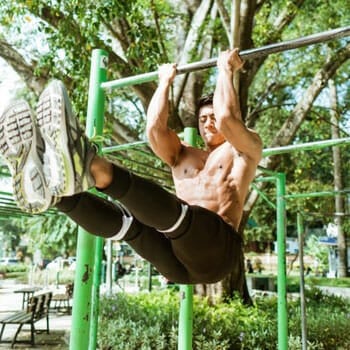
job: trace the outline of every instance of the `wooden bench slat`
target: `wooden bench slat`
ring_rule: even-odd
[[[5,324],[15,323],[22,322],[20,323],[30,322],[32,318],[32,316],[27,314],[20,314],[16,315],[12,315],[7,318],[0,321],[0,323],[7,323]]]
[[[0,324],[3,324],[0,333],[0,342],[9,342],[2,339],[3,334],[6,324],[17,324],[19,325],[13,340],[11,342],[11,348],[16,343],[17,337],[24,324],[30,324],[31,339],[30,343],[35,346],[34,336],[35,330],[34,323],[42,319],[46,318],[47,323],[46,328],[47,333],[49,333],[49,310],[50,304],[52,297],[52,292],[48,292],[32,297],[29,303],[26,311],[20,311],[6,317],[0,320]]]

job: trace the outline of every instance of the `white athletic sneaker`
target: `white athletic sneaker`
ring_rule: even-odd
[[[33,213],[38,213],[47,210],[55,200],[52,196],[46,184],[43,172],[43,166],[42,162],[43,158],[44,146],[40,135],[35,125],[30,106],[26,101],[22,100],[14,103],[7,107],[0,118],[0,154],[8,166],[12,176],[13,194],[19,208],[26,212]]]
[[[77,118],[73,115],[71,106],[66,89],[60,81],[54,79],[47,87],[40,96],[37,108],[37,124],[45,144],[44,163],[44,172],[45,178],[52,195],[60,197],[65,196],[69,196],[86,190],[94,186],[94,180],[90,173],[90,165],[92,160],[96,153],[96,147],[90,143],[80,127]]]

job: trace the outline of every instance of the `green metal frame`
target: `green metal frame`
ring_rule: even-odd
[[[180,285],[180,313],[179,318],[178,341],[178,350],[192,350],[192,340],[193,318],[193,285]],[[197,131],[195,128],[191,128],[187,127],[189,128],[185,128],[185,133],[184,138],[187,143],[195,147],[197,143]]]
[[[256,180],[262,182],[273,181],[276,185],[276,209],[277,231],[277,261],[278,265],[277,276],[277,288],[278,302],[277,306],[278,322],[278,350],[286,350],[288,347],[288,326],[287,303],[287,298],[286,287],[287,283],[286,272],[286,243],[285,239],[286,235],[286,201],[285,197],[286,191],[286,178],[284,173],[279,172],[275,172],[265,169],[268,176],[259,178]],[[271,205],[269,201],[267,202]]]
[[[85,349],[96,350],[99,283],[103,239],[94,237],[80,228],[78,236],[77,257],[77,269],[75,279],[75,289],[74,294],[72,328],[70,343],[70,350]],[[92,56],[88,105],[87,128],[87,135],[91,137],[102,134],[104,103],[104,90],[124,86],[128,86],[156,80],[158,76],[157,72],[153,72],[108,82],[106,80],[106,72],[108,56],[106,52],[101,50],[94,50]],[[287,348],[287,337],[286,288],[285,257],[285,202],[286,198],[285,187],[285,173],[269,173],[276,179],[277,189],[277,215],[278,249],[280,253],[278,257],[279,270],[278,277],[278,294],[279,298],[278,309],[279,318],[278,325],[278,341],[280,350]],[[241,52],[241,56],[247,59],[308,45],[350,35],[350,26],[312,36],[307,37],[285,43],[276,44],[258,49],[254,49],[246,52]],[[192,296],[193,290],[192,286],[185,286],[181,289],[183,302],[180,308],[179,343],[179,349],[183,350],[192,349]],[[216,62],[216,58],[207,62],[197,63],[178,68],[178,74],[214,66]],[[284,148],[279,148],[271,150],[265,150],[264,156],[289,152],[301,146],[292,145]],[[333,142],[321,144],[317,141],[304,150],[332,146]],[[350,138],[343,140],[337,144],[349,143]],[[133,145],[145,144],[142,141]]]
[[[286,253],[285,249],[286,229],[286,201],[292,199],[296,199],[331,196],[350,193],[350,189],[338,191],[330,191],[286,194],[286,181],[284,173],[277,173],[273,171],[259,167],[260,170],[269,176],[258,178],[257,181],[276,181],[277,203],[276,209],[277,223],[277,242],[278,264],[278,274],[277,278],[278,286],[278,350],[284,350],[288,349],[288,324],[286,283],[287,285],[286,274]],[[327,147],[338,146],[344,146],[350,144],[350,138],[334,139],[308,143],[292,145],[276,148],[265,149],[262,156],[269,156],[297,151],[314,150]],[[303,349],[305,348],[306,336],[306,322],[304,306],[302,301],[302,333]],[[303,230],[302,219],[298,216],[298,227],[299,241]],[[301,296],[305,293],[301,288]],[[261,196],[271,204],[266,197]]]
[[[70,342],[70,350],[95,350],[97,341],[97,327],[99,292],[103,239],[92,235],[80,228],[78,233],[77,256],[77,264],[73,304],[72,327]],[[157,71],[107,82],[106,75],[108,55],[105,51],[97,49],[93,51],[91,64],[87,119],[86,132],[88,137],[102,135],[105,96],[103,90],[119,87],[139,84],[156,80],[158,76]],[[279,349],[287,349],[286,283],[285,272],[285,199],[290,198],[299,198],[307,196],[316,196],[316,194],[303,194],[285,195],[285,174],[266,171],[270,175],[269,180],[275,179],[277,188],[277,217],[278,249],[280,253],[278,257],[279,270],[278,275],[278,295],[279,299],[278,308],[279,319],[278,324],[279,331],[278,335]],[[246,60],[271,54],[348,36],[350,35],[350,27],[343,27],[302,38],[269,45],[259,48],[247,50],[240,53],[241,57]],[[179,350],[187,350],[192,348],[192,286],[181,286],[182,300],[180,309]],[[264,150],[263,155],[268,156],[299,150],[307,150],[350,143],[350,138],[345,139],[321,141],[308,144],[294,145]],[[192,63],[177,68],[177,74],[182,74],[215,66],[217,58],[206,61]],[[8,203],[11,208],[5,208],[0,205],[0,213],[8,214],[10,211],[15,217],[18,213],[12,207],[11,203]],[[117,148],[127,148],[131,145],[122,145],[103,151],[112,152]],[[189,136],[190,144],[195,131],[190,129]],[[146,143],[142,141],[132,144],[133,147]],[[331,192],[324,192],[323,195],[331,195]],[[349,191],[337,191],[344,193]],[[26,214],[21,212],[21,216]]]
[[[70,339],[70,350],[95,350],[97,339],[98,305],[99,301],[99,291],[102,255],[103,239],[92,235],[79,227],[77,249],[77,266],[75,276],[75,284],[73,301],[72,320],[72,327]],[[103,124],[104,104],[105,98],[101,83],[106,81],[107,53],[102,50],[94,50],[92,55],[90,79],[86,132],[88,137],[96,136],[102,134]]]

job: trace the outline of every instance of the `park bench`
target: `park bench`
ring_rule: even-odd
[[[11,347],[12,349],[15,343],[30,343],[33,347],[35,344],[35,334],[37,330],[35,328],[35,323],[42,319],[46,319],[46,327],[45,331],[49,334],[49,310],[50,304],[52,297],[52,292],[47,292],[31,297],[31,298],[27,306],[26,310],[16,312],[0,320],[0,324],[2,324],[0,335],[0,343],[11,343]],[[13,324],[19,325],[13,339],[11,340],[2,340],[3,333],[6,325]],[[21,330],[24,325],[30,325],[30,329],[31,335],[30,340],[17,340],[17,337]]]
[[[73,291],[74,285],[73,283],[69,283],[65,285],[65,292],[63,293],[59,293],[57,294],[53,293],[51,307],[52,310],[56,310],[58,312],[64,312],[68,314],[71,314],[71,309],[70,300],[71,300],[73,296]]]

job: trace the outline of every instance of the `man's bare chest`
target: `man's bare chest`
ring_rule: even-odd
[[[199,181],[205,181],[209,178],[215,179],[223,176],[227,176],[231,173],[233,168],[235,165],[235,156],[232,148],[224,149],[220,148],[219,150],[215,150],[211,153],[202,150],[192,149],[187,150],[180,160],[177,166],[172,169],[174,180],[186,180],[196,179]]]

